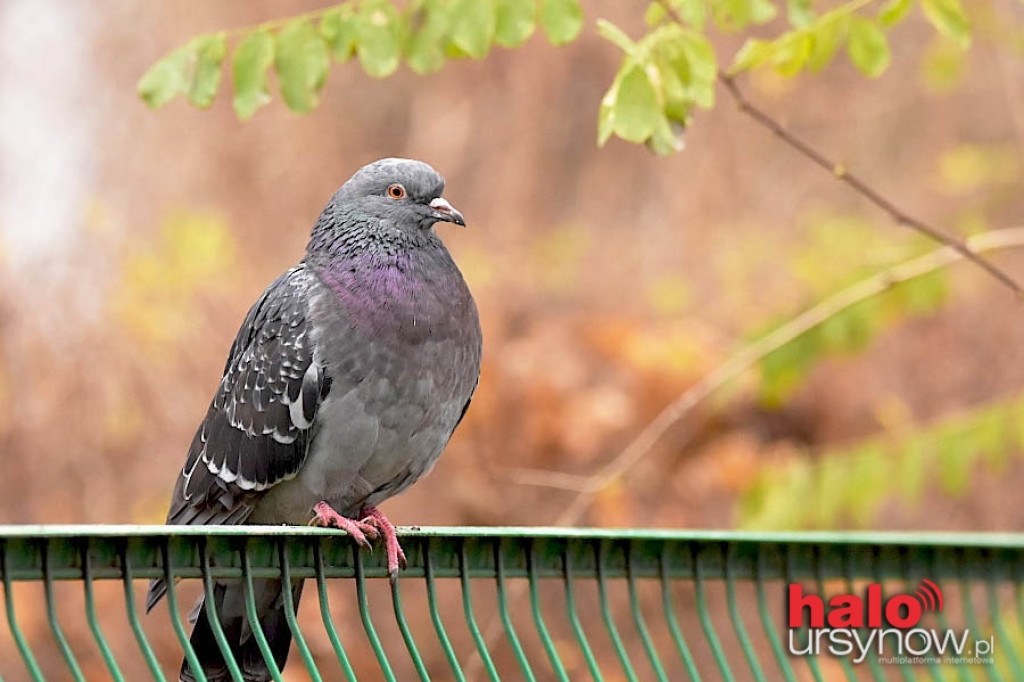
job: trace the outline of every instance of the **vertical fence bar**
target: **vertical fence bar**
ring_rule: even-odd
[[[619,660],[629,681],[639,682],[615,624],[610,602],[607,591],[606,576],[606,555],[604,542],[598,540],[595,544],[597,567],[599,598],[603,621]]]
[[[316,538],[313,546],[316,580],[321,617],[335,653],[348,682],[358,682],[340,639],[330,612],[329,600],[327,592],[321,542],[321,538]]]
[[[954,666],[957,672],[957,676],[960,682],[971,682],[972,678],[970,673],[969,666]],[[938,624],[942,630],[949,630],[950,626],[944,610],[937,611]],[[931,569],[930,574],[936,576],[940,574],[937,562],[938,552],[933,552],[931,556]],[[949,575],[943,571],[942,575]]]
[[[430,682],[430,677],[416,646],[413,636],[405,618],[401,600],[399,580],[394,578],[390,582],[394,615],[401,634],[407,649],[421,682]]]
[[[504,559],[502,551],[501,541],[497,540],[494,544],[494,551],[496,570],[497,598],[500,618],[512,649],[527,682],[537,682],[534,674],[516,633],[510,616],[504,572]]]
[[[724,680],[728,682],[734,682],[735,678],[729,667],[728,663],[721,646],[709,613],[702,574],[702,563],[699,556],[699,547],[691,543],[691,554],[693,563],[696,603],[700,622],[710,648]]]
[[[139,620],[134,598],[131,562],[127,549],[127,542],[122,542],[119,548],[127,616],[133,633],[153,678],[158,682],[166,682],[166,679],[157,661]]]
[[[784,579],[787,586],[793,583],[793,572],[792,568],[793,556],[792,545],[786,545],[784,552]],[[809,653],[803,657],[813,678],[817,682],[824,682],[815,656]],[[791,628],[789,637],[799,636],[798,632],[795,636]],[[805,632],[807,628],[801,628],[800,632]]]
[[[824,570],[820,548],[816,546],[813,550],[814,571],[818,592],[825,604],[829,604],[829,597],[826,593]],[[837,657],[847,679],[851,682],[857,682],[858,677],[853,667],[845,656]]]
[[[313,682],[322,682],[322,678],[303,636],[296,617],[296,612],[293,594],[293,588],[290,571],[290,562],[284,538],[279,538],[278,543],[279,556],[282,584],[282,596],[286,620],[291,631],[295,642]]]
[[[527,559],[528,565],[529,585],[532,615],[540,638],[550,661],[556,677],[563,682],[569,682],[567,674],[558,654],[557,650],[544,621],[541,611],[539,589],[537,582],[536,550],[535,542],[530,540]]]
[[[1000,650],[1005,658],[1008,667],[1011,673],[1012,679],[1019,680],[1024,679],[1024,671],[1021,667],[1021,663],[1003,619],[1001,611],[995,578],[992,570],[986,572],[986,582],[988,597],[989,616],[1002,643]]]
[[[479,628],[473,609],[472,603],[468,562],[464,538],[460,538],[459,561],[463,609],[467,624],[482,662],[492,682],[500,682],[500,678],[495,667],[491,656],[487,648],[486,642]]]
[[[918,553],[910,554],[909,558],[907,551],[901,551],[901,561],[903,565],[903,573],[904,583],[909,591],[913,590],[916,584],[916,580],[911,576],[921,572],[914,558]],[[944,682],[944,676],[939,665],[933,661],[928,661],[927,666],[930,678],[939,682]]]
[[[89,626],[106,665],[115,682],[124,682],[124,678],[118,666],[111,650],[99,625],[96,612],[93,585],[93,578],[91,566],[90,545],[89,539],[87,537],[81,547],[82,573],[86,615]]]
[[[358,606],[363,627],[384,676],[387,682],[397,682],[393,671],[373,624],[369,608],[366,590],[363,560],[363,555],[359,547],[355,542],[351,542],[354,559],[357,597]]]
[[[204,593],[203,606],[209,625],[233,682],[244,682],[233,652],[228,642],[216,610],[214,586],[210,568],[209,553],[206,538],[200,537],[199,542],[200,559]]]
[[[53,580],[50,570],[49,547],[50,542],[48,538],[43,540],[41,548],[44,588],[47,616],[51,630],[69,670],[76,682],[86,682],[81,670],[60,625],[57,618],[56,603],[53,592]]]
[[[675,613],[675,609],[671,592],[671,581],[668,552],[668,543],[662,546],[660,557],[660,577],[662,596],[662,606],[666,622],[677,650],[691,679],[695,681],[700,679],[699,673],[692,656]]]
[[[573,574],[571,559],[570,544],[567,542],[563,554],[563,573],[567,616],[580,647],[590,674],[594,682],[604,682],[598,665],[586,636],[580,620],[574,595]]]
[[[973,632],[981,633],[973,603],[969,578],[965,566],[966,560],[963,554],[959,555],[959,567],[960,579],[959,583],[963,604],[963,612],[969,628]],[[999,682],[1003,679],[994,662],[993,665],[987,666],[989,679]]]
[[[884,592],[884,583],[879,559],[880,555],[880,547],[874,546],[871,552],[871,575],[878,584],[883,585]],[[886,677],[876,657],[869,657],[865,660],[876,682],[886,682]]]
[[[178,608],[175,578],[169,555],[169,536],[161,542],[161,551],[165,583],[167,587],[166,597],[169,613],[174,631],[180,642],[186,659],[197,682],[206,682],[206,678],[181,620]]]
[[[244,598],[247,615],[252,633],[269,672],[275,682],[283,682],[281,673],[262,627],[256,607],[255,594],[248,548],[248,539],[247,537],[240,551],[244,586]],[[286,589],[283,584],[281,589]]]
[[[734,567],[735,557],[734,545],[731,543],[726,546],[724,558],[727,599],[731,622],[754,679],[760,682],[765,680],[763,671],[758,661],[740,614],[736,598]]]
[[[437,601],[430,537],[423,540],[424,571],[428,603],[432,622],[440,644],[444,652],[456,682],[465,682],[465,677],[444,626]]]
[[[634,558],[633,554],[634,548],[633,542],[627,540],[626,551],[627,581],[630,604],[634,623],[656,676],[662,682],[668,682],[664,668],[652,640],[643,615],[634,573]]]
[[[764,580],[766,572],[764,560],[764,545],[760,545],[757,550],[757,563],[755,571],[757,596],[757,603],[760,619],[779,668],[786,682],[796,682],[796,678],[788,657],[782,647],[780,639],[767,604],[765,592],[765,584]]]
[[[28,643],[23,634],[17,620],[15,609],[12,585],[6,541],[0,539],[0,573],[2,573],[6,614],[8,622],[8,626],[23,661],[34,682],[45,682],[41,671]]]

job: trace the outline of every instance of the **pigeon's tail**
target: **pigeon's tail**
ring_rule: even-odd
[[[246,682],[267,682],[273,679],[250,627],[246,612],[243,584],[239,581],[215,582],[213,593],[216,612],[233,658]],[[261,627],[278,669],[284,669],[291,642],[291,633],[285,616],[281,580],[258,579],[253,581],[255,604]],[[232,678],[208,617],[203,598],[199,599],[189,618],[194,624],[190,642],[206,679],[210,682],[224,682]],[[196,678],[186,656],[181,665],[180,682],[195,682]],[[294,606],[298,607],[303,581],[295,581],[292,586]]]

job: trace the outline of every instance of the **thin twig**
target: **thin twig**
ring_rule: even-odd
[[[898,224],[908,227],[956,250],[962,257],[975,263],[1012,290],[1019,300],[1024,300],[1024,289],[1009,275],[985,259],[972,252],[964,240],[929,223],[911,216],[860,177],[840,164],[833,161],[747,99],[737,84],[734,77],[720,70],[718,78],[737,105],[739,110],[770,131],[789,146],[851,188],[886,213]],[[685,26],[685,21],[669,0],[658,0],[675,23]]]
[[[572,503],[557,519],[556,525],[570,525],[578,522],[598,494],[618,480],[653,448],[668,430],[705,399],[773,352],[852,306],[885,292],[896,285],[925,275],[964,259],[963,253],[949,246],[944,246],[878,273],[842,290],[803,312],[772,332],[745,346],[700,381],[681,394],[649,423],[624,450],[591,476],[581,491],[579,482],[574,479],[573,486],[564,488],[578,493]],[[1024,226],[976,234],[967,240],[971,252],[984,252],[1024,246]],[[546,472],[535,470],[519,471],[519,480],[523,482],[542,478]],[[546,487],[560,487],[555,477],[546,483]]]

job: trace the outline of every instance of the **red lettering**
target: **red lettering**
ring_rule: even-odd
[[[867,591],[868,609],[868,627],[874,628],[878,628],[882,627],[882,588],[880,584],[874,583],[868,585]]]
[[[922,608],[920,602],[915,598],[910,595],[904,594],[897,595],[888,600],[885,607],[885,612],[886,620],[894,627],[903,629],[912,627],[918,624],[922,615]],[[906,616],[901,616],[901,607],[906,607]]]
[[[814,595],[803,595],[802,586],[798,584],[790,584],[788,594],[789,600],[789,628],[795,628],[803,626],[803,609],[807,607],[810,611],[810,627],[817,628],[824,628],[824,605],[820,596]]]
[[[830,627],[838,629],[863,627],[863,604],[860,598],[854,595],[837,595],[831,599],[829,603],[830,609],[827,619]]]

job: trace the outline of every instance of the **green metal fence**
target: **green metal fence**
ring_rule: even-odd
[[[578,680],[975,680],[1024,680],[1024,589],[1024,535],[775,534],[496,528],[405,528],[400,534],[410,564],[395,586],[386,581],[383,552],[359,552],[344,534],[326,529],[278,527],[0,527],[0,567],[7,629],[0,627],[0,680],[173,680],[182,655],[191,656],[184,613],[196,595],[211,592],[214,578],[307,578],[316,583],[299,609],[284,603],[294,642],[287,671],[277,680]],[[789,630],[786,611],[787,585],[800,582],[803,592],[824,595],[861,594],[867,583],[881,583],[885,597],[912,593],[924,578],[942,587],[943,607],[926,613],[919,628],[970,633],[966,662],[930,655],[903,661],[892,647],[856,663],[850,656],[791,654],[809,643],[806,629]],[[152,614],[142,615],[140,605],[148,578],[181,579]],[[979,639],[992,651],[972,650]]]

